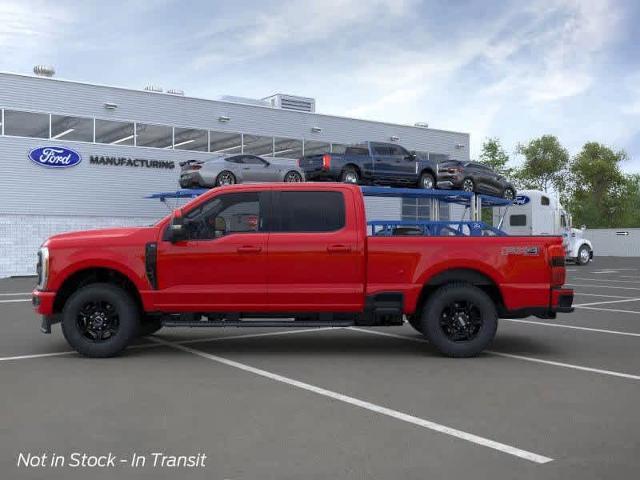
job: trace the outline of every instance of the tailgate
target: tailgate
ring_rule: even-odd
[[[299,167],[306,172],[312,172],[321,170],[323,165],[323,158],[324,154],[316,154],[314,155],[310,155],[304,156],[299,159]]]

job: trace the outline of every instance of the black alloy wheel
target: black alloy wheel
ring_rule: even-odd
[[[119,326],[119,315],[115,307],[107,301],[89,301],[82,306],[79,311],[76,318],[78,328],[83,337],[93,342],[98,343],[106,341],[117,333]]]
[[[462,301],[453,301],[444,308],[440,316],[439,326],[448,339],[454,342],[464,342],[472,340],[476,338],[482,326],[482,318],[480,310],[473,302],[464,300]]]

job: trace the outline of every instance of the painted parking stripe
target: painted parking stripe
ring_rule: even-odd
[[[619,280],[607,278],[608,279],[604,279],[604,280],[608,282],[619,283],[632,284],[636,284],[640,283],[640,280],[635,281],[631,280]],[[597,278],[574,277],[573,277],[572,280],[579,280],[590,281],[599,282],[603,281],[603,279]]]
[[[33,300],[30,298],[26,299],[18,299],[4,300],[0,300],[0,303],[15,303],[26,302],[30,302]]]
[[[621,286],[599,285],[589,285],[579,284],[567,283],[564,285],[577,287],[598,288],[620,289],[627,290],[640,290],[640,287],[629,287]]]
[[[254,367],[250,365],[238,362],[186,346],[153,338],[152,340],[164,345],[222,364],[232,367],[266,378],[361,408],[418,426],[442,433],[533,462],[542,464],[554,461],[551,458],[505,444],[431,421],[353,397],[303,382],[271,372]]]
[[[268,336],[285,335],[314,332],[334,329],[339,327],[323,327],[319,328],[315,328],[270,332],[266,332],[254,334],[246,334],[210,337],[206,337],[177,341],[172,343],[183,345],[195,343],[206,343],[232,339],[255,338]],[[16,356],[0,357],[0,361],[7,361],[48,357],[63,356],[78,353],[73,350],[65,351],[39,354],[21,355]],[[127,349],[137,349],[156,348],[160,346],[157,342],[129,346]],[[147,339],[152,337],[143,337]]]
[[[488,350],[484,350],[487,354],[537,363],[555,366],[582,371],[623,378],[635,380],[640,380],[640,376],[636,375],[613,371],[593,368],[584,366],[536,358]],[[370,334],[374,334],[384,336],[422,343],[428,343],[426,339],[419,338],[373,330],[367,330],[356,327],[347,327],[347,329]]]
[[[576,308],[583,309],[601,311],[611,312],[622,313],[636,314],[640,314],[640,311],[629,310],[617,309],[612,309],[601,307],[582,306],[582,307],[579,306]]]
[[[18,293],[0,293],[0,296],[27,296],[27,295],[31,296],[32,294],[32,292],[22,292]]]
[[[588,296],[603,297],[608,298],[612,298],[629,299],[636,298],[634,297],[625,296],[613,295],[609,295],[599,294],[580,292],[574,291],[574,295],[579,296],[577,295]]]
[[[525,320],[519,319],[500,319],[500,323],[504,321],[522,324],[531,325],[550,327],[563,328],[598,333],[602,333],[636,337],[640,337],[640,333],[626,332],[614,330],[592,328],[588,327],[584,327],[572,325],[568,325],[553,323],[534,321]]]
[[[597,302],[594,302],[582,304],[575,304],[572,306],[577,307],[583,307],[588,306],[605,304],[620,303],[627,302],[640,301],[640,297],[635,297],[637,298],[632,298],[613,300]]]

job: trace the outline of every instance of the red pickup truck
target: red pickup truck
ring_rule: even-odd
[[[496,333],[497,319],[530,316],[554,319],[556,312],[572,312],[573,290],[562,288],[565,281],[564,252],[560,237],[474,236],[368,236],[363,197],[358,186],[343,184],[240,184],[213,189],[190,202],[153,226],[96,230],[56,235],[47,240],[38,253],[38,284],[32,295],[36,311],[42,315],[42,331],[49,334],[53,323],[61,322],[65,339],[80,353],[94,358],[117,355],[135,338],[168,326],[208,327],[219,326],[383,326],[403,324],[405,318],[443,354],[456,357],[474,356],[489,345]]]

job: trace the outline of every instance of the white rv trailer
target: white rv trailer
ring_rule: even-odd
[[[518,192],[513,205],[508,207],[505,213],[505,208],[493,208],[493,223],[509,235],[562,235],[567,259],[575,261],[578,265],[585,265],[593,259],[593,248],[591,242],[583,237],[586,227],[580,229],[572,228],[572,217],[562,206],[556,198],[542,191],[536,190],[524,190]]]

